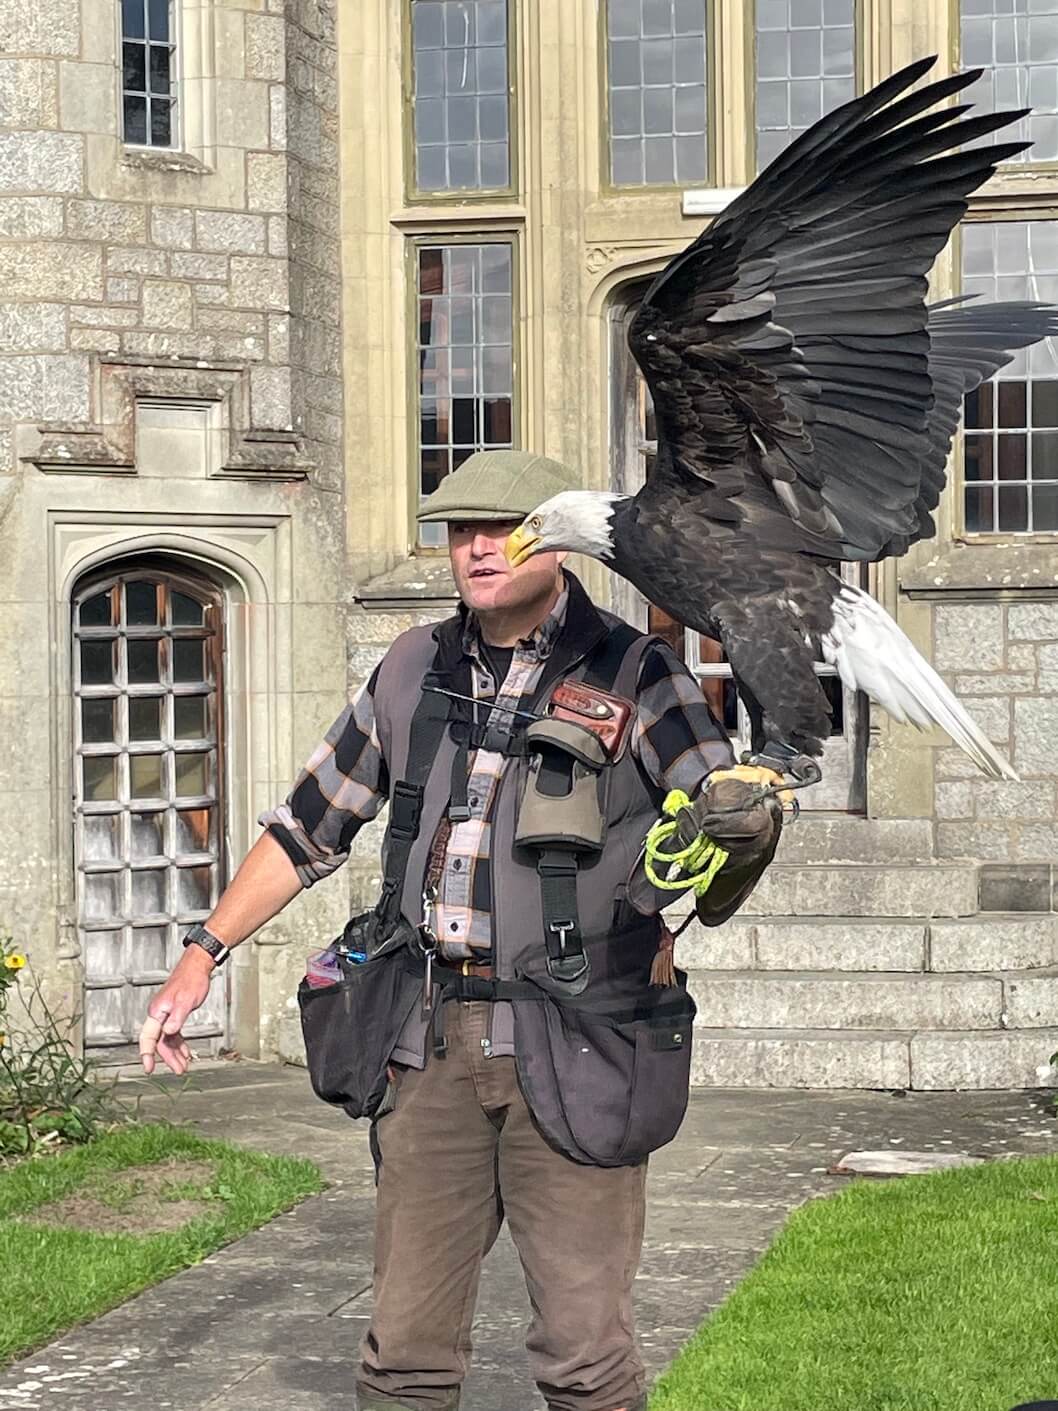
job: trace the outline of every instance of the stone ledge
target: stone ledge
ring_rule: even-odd
[[[385,573],[376,576],[359,585],[353,593],[354,601],[369,609],[380,610],[433,602],[454,604],[458,599],[447,555],[430,555],[411,556]]]
[[[763,1031],[696,1028],[692,1053],[692,1083],[698,1086],[741,1088],[907,1088],[910,1082],[909,1035],[896,1030],[858,1033],[813,1030]]]
[[[1058,1047],[1058,1027],[1016,1032],[936,1032],[913,1035],[910,1042],[911,1087],[922,1090],[1047,1088],[1054,1084],[1053,1074],[1045,1072],[1050,1056]]]

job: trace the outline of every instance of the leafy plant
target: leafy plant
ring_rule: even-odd
[[[90,1059],[80,1055],[76,1032],[81,1016],[58,1017],[51,1008],[25,954],[16,948],[9,936],[0,936],[0,1156],[20,1156],[48,1150],[62,1144],[86,1142],[114,1125],[134,1119],[139,1104],[118,1096],[116,1076],[104,1079]],[[17,985],[21,1013],[15,1021],[10,1003],[12,988]]]

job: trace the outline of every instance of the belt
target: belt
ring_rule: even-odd
[[[465,976],[473,976],[479,978],[490,979],[495,978],[495,968],[491,962],[485,963],[474,961],[468,958],[448,957],[439,953],[434,956],[434,965],[454,970]]]

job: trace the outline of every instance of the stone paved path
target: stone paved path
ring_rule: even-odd
[[[194,1090],[171,1099],[154,1092],[145,1099],[144,1113],[192,1123],[203,1132],[269,1151],[305,1155],[318,1161],[331,1184],[326,1192],[240,1241],[0,1373],[0,1411],[207,1411],[352,1411],[352,1364],[369,1309],[373,1182],[365,1129],[316,1101],[302,1070],[240,1062],[198,1071]],[[915,1094],[720,1090],[696,1092],[679,1139],[651,1160],[649,1219],[637,1299],[640,1339],[652,1374],[662,1369],[705,1315],[718,1305],[770,1241],[792,1206],[842,1186],[826,1169],[850,1149],[898,1149],[1040,1154],[1058,1152],[1058,1126],[1035,1096],[1023,1094]],[[464,1395],[464,1411],[537,1411],[541,1404],[526,1372],[522,1341],[529,1308],[513,1248],[503,1236],[486,1264],[475,1336],[475,1364]]]

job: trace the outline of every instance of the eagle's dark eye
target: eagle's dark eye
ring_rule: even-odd
[[[530,521],[530,527],[535,530],[539,530],[542,526],[542,520],[540,516],[533,516]]]

